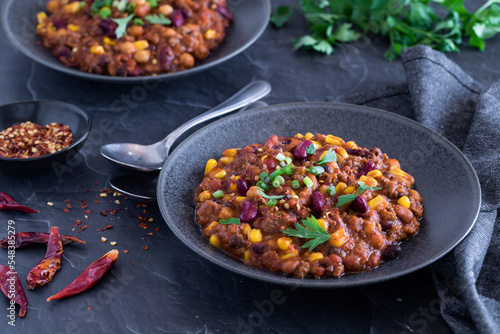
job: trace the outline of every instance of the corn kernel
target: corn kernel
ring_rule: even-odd
[[[331,135],[327,135],[325,138],[325,142],[329,144],[336,145],[338,145],[339,146],[344,144],[344,140],[341,138],[334,136]]]
[[[249,224],[245,223],[241,225],[243,226],[242,234],[243,233],[246,237],[248,234],[251,230],[251,226]]]
[[[370,187],[375,187],[379,184],[378,183],[374,178],[369,176],[364,175],[360,177],[359,181],[363,182],[366,185]]]
[[[249,233],[249,240],[253,243],[260,242],[262,239],[262,234],[260,230],[261,229],[252,229]]]
[[[301,133],[297,133],[295,136],[295,138],[300,139],[304,137]]]
[[[219,159],[219,160],[224,163],[227,164],[228,164],[234,160],[234,158],[233,157],[225,156]]]
[[[38,24],[44,24],[47,17],[46,13],[44,12],[39,12],[37,15],[37,20]]]
[[[229,190],[233,191],[237,191],[237,184],[235,183],[231,183],[229,187]]]
[[[339,228],[338,230],[331,234],[330,240],[329,241],[330,245],[334,246],[335,247],[341,247],[344,243],[346,239],[346,237],[345,232],[343,228]]]
[[[376,169],[377,170],[373,170],[367,173],[367,176],[374,177],[372,178],[378,177],[382,175],[382,172],[380,170]]]
[[[318,219],[317,221],[320,226],[325,230],[329,229],[328,228],[328,222],[326,220],[322,219]]]
[[[227,173],[225,170],[222,170],[220,171],[214,175],[214,177],[220,179],[224,177]]]
[[[399,168],[397,167],[391,166],[389,170],[395,175],[398,176],[406,178],[410,177],[409,176],[408,174]]]
[[[261,161],[263,165],[264,163],[265,158],[267,158],[267,155],[265,155],[261,157]]]
[[[277,240],[277,244],[280,249],[285,251],[288,250],[292,240],[290,238],[286,237],[282,237]]]
[[[206,190],[202,192],[201,192],[198,197],[199,201],[204,201],[210,199],[212,195],[211,195],[210,191]]]
[[[209,240],[212,245],[219,248],[221,247],[220,241],[217,235],[212,235]]]
[[[248,250],[246,251],[245,251],[244,255],[244,259],[246,262],[249,258],[250,259],[251,252]]]
[[[80,5],[81,4],[77,1],[70,3],[66,5],[63,7],[63,11],[67,13],[76,13],[81,9]]]
[[[245,196],[237,196],[236,199],[237,202],[239,203],[244,201],[248,198]]]
[[[70,31],[76,32],[79,28],[79,26],[77,25],[72,24],[68,24],[67,26],[68,30],[72,30]]]
[[[116,44],[116,41],[111,40],[110,38],[106,36],[105,38],[104,36],[103,42],[108,45],[111,45],[112,46]]]
[[[206,175],[211,172],[211,171],[215,166],[217,163],[218,162],[214,159],[209,159],[206,164],[205,169],[205,175]]]
[[[356,187],[352,186],[348,186],[350,187],[346,187],[344,190],[345,195],[346,194],[350,194],[354,193],[354,192],[356,189]]]
[[[149,44],[147,40],[140,40],[133,43],[137,50],[144,50],[148,48],[149,46]]]
[[[312,262],[323,259],[324,258],[323,254],[319,252],[314,252],[316,253],[312,253],[309,257],[309,261]]]
[[[345,159],[347,159],[349,156],[345,149],[342,147],[335,147],[335,152],[341,157]]]
[[[316,150],[320,149],[322,146],[319,142],[315,141],[312,141],[313,144]]]
[[[284,255],[280,256],[280,258],[284,260],[295,257],[297,256],[297,252],[295,251],[287,250],[289,251],[286,251]]]
[[[236,154],[238,150],[236,149],[227,149],[223,151],[223,155],[229,157],[234,157]]]
[[[306,140],[310,140],[314,135],[312,133],[308,132],[304,135],[304,136]]]
[[[105,52],[104,48],[102,46],[98,45],[93,45],[95,46],[91,46],[90,51],[92,53],[97,54],[101,55],[99,54],[104,54]]]
[[[219,224],[217,221],[214,221],[212,222],[208,225],[205,227],[205,231],[210,231],[216,226]]]
[[[374,208],[380,205],[386,204],[385,203],[385,199],[380,195],[377,196],[369,201],[368,200],[368,205],[372,208]]]
[[[406,208],[409,208],[411,203],[410,202],[409,198],[407,196],[403,196],[397,201],[397,205],[398,204]]]
[[[336,188],[336,193],[342,192],[343,190],[347,188],[347,186],[344,182],[340,182],[336,185],[335,190]]]
[[[319,160],[323,159],[328,152],[328,150],[327,150],[325,151],[321,154],[321,155]]]
[[[353,141],[350,141],[346,142],[343,146],[344,148],[349,149],[359,149],[359,146]]]
[[[205,39],[210,40],[216,38],[217,34],[215,30],[211,29],[210,29],[206,31],[204,35]]]

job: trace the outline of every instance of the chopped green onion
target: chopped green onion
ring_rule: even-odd
[[[85,6],[86,2],[85,1],[81,1],[79,2],[80,8],[83,8]]]
[[[281,162],[285,160],[286,156],[281,153],[279,153],[275,156],[275,160],[276,159]]]
[[[288,164],[291,164],[292,163],[292,159],[290,157],[286,157],[284,161]]]
[[[266,191],[268,191],[270,189],[269,185],[266,184],[262,181],[258,181],[256,184],[256,186],[261,188],[265,190]]]
[[[273,181],[272,185],[276,188],[278,188],[280,185],[285,183],[285,181],[283,177],[281,176],[277,176]]]
[[[295,169],[294,165],[287,165],[283,170],[285,175],[293,175],[295,171]]]
[[[293,180],[292,183],[292,188],[295,189],[299,189],[300,187],[300,182],[297,180]]]
[[[303,181],[307,188],[310,189],[313,185],[314,184],[312,180],[308,177],[306,177],[308,176],[304,177]]]
[[[134,10],[136,6],[136,4],[134,3],[130,3],[126,6],[126,10],[128,13],[132,13]]]
[[[314,144],[312,144],[306,148],[306,153],[309,154],[315,154],[316,150]]]
[[[266,172],[262,172],[259,177],[261,181],[265,183],[265,184],[269,183],[271,179],[270,178],[269,174]]]
[[[319,175],[325,172],[324,168],[320,166],[314,166],[309,169],[310,173],[314,174],[315,175]]]
[[[273,180],[272,184],[274,188],[279,188],[281,184],[279,181],[280,180],[274,179],[276,180]]]
[[[328,187],[327,191],[330,196],[334,196],[336,193],[336,191],[335,186],[331,185],[333,186]]]
[[[284,161],[280,162],[280,164],[281,167],[286,167],[287,165],[288,164]]]
[[[277,205],[277,200],[275,199],[269,199],[267,203],[265,204],[270,207],[270,206],[274,206]]]
[[[112,9],[106,8],[101,8],[98,13],[103,19],[106,19],[110,17],[112,13],[111,10]]]
[[[283,171],[281,167],[277,167],[275,171],[274,172],[270,174],[270,179],[273,180],[278,176],[283,174]]]
[[[119,0],[118,2],[113,5],[118,9],[118,10],[122,12],[126,9],[128,1],[129,0]],[[133,4],[134,6],[135,9],[135,4]]]
[[[275,195],[277,196],[266,195],[263,191],[263,189],[259,188],[258,187],[258,191],[261,196],[267,199],[281,199],[285,196],[283,195]]]
[[[222,198],[224,196],[224,192],[221,190],[217,190],[219,191],[215,191],[212,195],[216,198]]]
[[[141,26],[145,25],[144,24],[143,20],[139,18],[135,18],[133,21],[133,25]]]

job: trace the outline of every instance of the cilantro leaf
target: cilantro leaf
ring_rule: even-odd
[[[350,23],[342,23],[337,29],[333,34],[332,32],[331,38],[336,41],[343,42],[352,42],[358,40],[361,36],[361,34],[352,29],[352,24]]]
[[[278,6],[277,11],[272,13],[271,16],[270,21],[277,27],[281,27],[286,23],[289,21],[293,14],[293,12],[290,6]]]
[[[360,181],[357,181],[357,182],[359,186],[359,195],[360,195],[366,190],[379,190],[383,188],[379,187],[371,187]]]
[[[164,14],[155,14],[151,15],[147,15],[145,18],[145,20],[152,24],[170,25],[171,24],[171,20],[163,15]]]
[[[306,148],[306,153],[309,154],[315,154],[316,152],[316,150],[314,144],[312,144]]]
[[[262,197],[263,197],[267,199],[281,199],[285,196],[284,195],[274,196],[270,196],[265,194],[263,189],[259,187],[257,187],[258,191]]]
[[[336,162],[337,160],[337,156],[335,152],[334,153],[332,148],[330,148],[322,159],[316,162],[320,166],[325,164],[329,162]]]
[[[126,32],[127,24],[131,21],[134,16],[133,14],[127,17],[119,19],[111,18],[111,20],[115,22],[118,25],[116,29],[115,30],[115,34],[117,38],[118,39],[127,33]]]
[[[343,195],[338,197],[338,201],[336,205],[336,207],[340,207],[345,204],[354,200],[358,195],[356,194],[349,194],[347,195]]]
[[[329,55],[333,53],[334,51],[333,47],[329,42],[328,40],[324,39],[322,40],[319,41],[319,42],[312,46],[312,48],[316,51]]]
[[[220,220],[219,223],[224,224],[231,224],[240,225],[240,219],[238,218],[232,217],[226,220]]]
[[[320,226],[314,216],[312,216],[302,221],[303,225],[296,223],[295,226],[295,230],[293,229],[281,230],[284,234],[301,238],[311,239],[301,246],[301,248],[309,248],[309,251],[311,251],[316,247],[321,244],[328,241],[331,237],[329,233]]]

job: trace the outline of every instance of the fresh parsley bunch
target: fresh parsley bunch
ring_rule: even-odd
[[[390,46],[384,56],[391,61],[400,54],[402,49],[423,44],[444,52],[459,51],[458,46],[463,44],[463,39],[468,39],[469,46],[478,47],[482,52],[485,47],[485,41],[500,32],[500,0],[490,0],[473,13],[467,10],[464,4],[464,0],[299,0],[300,6],[310,27],[311,34],[299,38],[294,41],[295,49],[302,48],[310,49],[327,54],[334,53],[334,47],[341,43],[357,41],[364,35],[379,34],[388,38],[390,42]],[[271,15],[271,22],[277,27],[283,26],[293,15],[292,6],[281,6]]]

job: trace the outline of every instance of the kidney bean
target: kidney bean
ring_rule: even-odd
[[[285,137],[281,142],[281,144],[286,145],[287,145],[291,142],[291,138],[289,137]]]
[[[99,26],[103,31],[106,35],[112,38],[116,38],[115,31],[117,27],[117,24],[113,21],[109,19],[103,19],[99,21]]]
[[[357,212],[363,214],[368,212],[369,211],[369,207],[367,201],[361,196],[357,196],[354,200],[352,204],[352,208]]]
[[[237,180],[237,189],[238,193],[242,196],[246,196],[246,194],[249,189],[248,183],[247,183],[245,179],[241,178]]]
[[[256,252],[261,254],[266,252],[268,248],[267,244],[256,243],[252,245],[252,250]]]
[[[388,245],[383,254],[384,261],[385,260],[390,260],[398,257],[402,251],[400,246],[396,244],[391,244],[393,245]]]
[[[256,203],[250,201],[246,201],[242,203],[240,216],[240,220],[244,222],[250,222],[254,220],[257,216],[258,212],[258,207]]]
[[[380,222],[381,227],[382,231],[386,231],[391,229],[394,225],[394,222],[389,220],[383,220],[383,218]]]
[[[307,157],[307,155],[306,148],[313,144],[312,141],[309,140],[305,140],[297,146],[294,150],[293,154],[295,159],[302,160],[306,159]]]
[[[54,17],[52,22],[55,28],[59,29],[63,29],[67,28],[67,23],[59,19],[55,18]]]
[[[216,6],[216,11],[224,18],[229,21],[231,21],[233,20],[233,16],[231,12],[228,11],[228,9],[218,4]]]
[[[168,45],[165,45],[161,46],[159,54],[160,54],[160,63],[162,67],[162,70],[167,72],[171,69],[172,63],[175,57],[172,50],[171,49]]]
[[[373,153],[367,150],[357,149],[346,149],[346,151],[348,154],[357,156],[369,158],[373,156]]]
[[[327,163],[328,164],[324,164],[322,167],[324,168],[325,172],[330,173],[333,171],[332,167]]]
[[[323,195],[318,191],[316,191],[312,194],[311,198],[311,202],[312,208],[317,212],[322,212],[325,206],[325,201]]]
[[[358,179],[361,176],[365,175],[369,172],[376,169],[376,166],[374,162],[370,161],[368,161],[357,174]]]
[[[174,10],[170,18],[174,27],[178,27],[183,25],[184,23],[184,17],[181,11],[179,10]]]
[[[53,55],[57,57],[62,57],[71,58],[72,54],[72,52],[69,48],[64,46],[60,46],[53,49]]]
[[[277,161],[274,157],[270,156],[269,156],[264,159],[263,164],[267,165],[267,168],[271,171],[273,171],[277,166]]]
[[[266,140],[263,146],[266,147],[272,147],[278,145],[278,136],[276,135],[272,135]]]
[[[395,212],[398,217],[404,224],[408,224],[412,222],[414,217],[413,212],[405,207],[404,207],[400,205],[395,205],[394,208]]]

